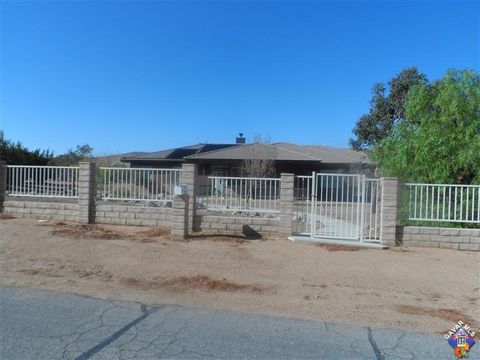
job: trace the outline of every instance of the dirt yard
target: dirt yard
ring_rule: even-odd
[[[352,323],[371,326],[433,332],[442,332],[461,319],[479,328],[480,310],[480,254],[439,249],[379,250],[320,246],[296,244],[286,240],[248,240],[238,237],[194,237],[190,242],[172,242],[162,230],[150,228],[69,224],[54,222],[41,223],[35,220],[23,219],[1,219],[0,224],[0,285],[21,286],[73,292],[97,297],[138,301],[149,304],[174,303],[342,323]]]

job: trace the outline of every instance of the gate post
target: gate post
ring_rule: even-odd
[[[360,211],[360,223],[357,224],[357,230],[360,242],[363,243],[364,241],[364,237],[365,215],[366,193],[366,175],[364,174],[360,176],[361,188],[361,204],[357,205],[361,206]]]
[[[96,164],[93,162],[80,162],[79,165],[78,192],[78,221],[82,223],[95,223],[95,201],[97,188],[96,187]]]
[[[188,236],[189,228],[188,229],[189,200],[189,195],[176,195],[173,199],[173,203],[172,205],[173,209],[171,219],[171,236],[172,240],[186,240]]]
[[[293,214],[294,192],[294,174],[288,173],[281,173],[280,190],[280,201],[279,238],[285,238],[291,236],[293,233]]]
[[[1,162],[0,160],[0,212],[4,211],[3,210],[3,204],[6,196],[7,172],[6,162],[2,160]]]
[[[190,164],[184,163],[182,166],[182,180],[183,184],[187,185],[188,203],[188,228],[194,231],[198,224],[195,220],[196,214],[195,208],[196,196],[196,190],[198,174],[198,168],[197,164]]]
[[[396,229],[398,188],[398,178],[384,177],[381,180],[382,189],[381,196],[381,220],[380,237],[382,245],[391,247],[395,246]]]
[[[313,237],[315,236],[316,222],[316,215],[317,193],[317,174],[314,170],[312,173],[311,193],[310,196],[311,205],[310,214],[307,214],[307,222],[308,220],[308,216],[310,216],[310,236]]]

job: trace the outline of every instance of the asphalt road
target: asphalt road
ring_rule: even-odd
[[[172,305],[147,306],[133,302],[102,300],[72,294],[31,289],[3,287],[0,291],[0,358],[5,360],[16,359],[52,360],[57,359],[155,359],[159,358],[182,359],[336,359],[454,359],[453,352],[441,335],[368,328],[350,325],[330,324],[319,322]],[[479,358],[479,343],[470,351],[470,358]]]

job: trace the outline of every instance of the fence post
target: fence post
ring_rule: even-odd
[[[293,213],[294,191],[294,174],[286,173],[281,173],[280,188],[280,205],[279,234],[280,238],[285,238],[291,236],[293,233]]]
[[[7,176],[7,171],[6,162],[4,161],[0,161],[0,212],[3,211],[3,205],[5,198],[6,194]]]
[[[95,223],[95,209],[96,187],[96,164],[93,162],[80,162],[79,167],[78,190],[78,206],[79,210],[78,215],[78,221],[82,223]]]
[[[188,236],[189,224],[188,226],[189,206],[190,195],[178,195],[173,198],[171,221],[171,236],[172,240],[186,240]]]
[[[382,189],[381,196],[381,221],[380,236],[382,244],[391,247],[395,246],[396,230],[398,199],[398,178],[384,177],[381,180]]]
[[[196,194],[197,189],[196,189],[198,174],[198,168],[197,164],[190,164],[184,163],[182,166],[182,180],[183,184],[187,185],[188,203],[188,210],[187,227],[193,230],[197,227],[197,223],[194,221],[196,214],[195,208]]]

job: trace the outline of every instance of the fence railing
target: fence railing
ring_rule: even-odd
[[[459,185],[437,184],[423,184],[407,183],[406,185],[408,192],[408,220],[442,222],[475,223],[480,223],[480,185]]]
[[[297,175],[294,179],[294,201],[293,212],[294,210],[293,219],[293,234],[308,235],[311,233],[312,190],[313,182],[313,176]]]
[[[278,213],[280,208],[279,204],[280,196],[280,178],[260,178],[238,177],[208,176],[210,177],[199,177],[199,184],[197,188],[197,208],[203,208],[209,210],[236,212]]]
[[[7,187],[6,191],[9,196],[23,196],[46,197],[76,198],[78,195],[78,179],[79,167],[49,166],[7,165]]]
[[[101,199],[106,200],[143,201],[169,202],[173,199],[175,187],[182,183],[182,169],[176,169],[135,168],[123,168],[101,167],[97,173],[97,182],[98,194]]]
[[[380,233],[381,219],[381,179],[365,179],[363,202],[364,222],[362,230],[363,231],[362,236],[365,241],[380,241],[381,231]]]

